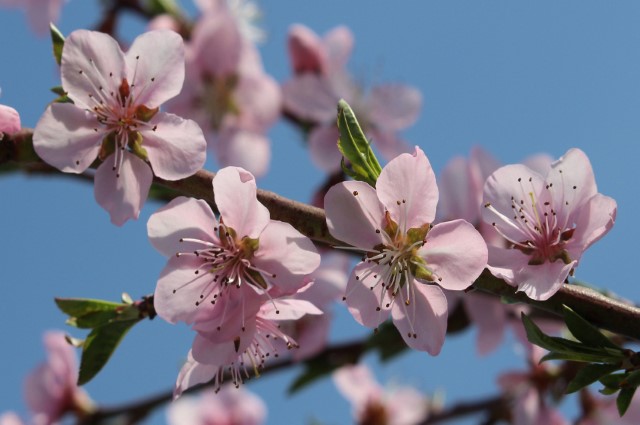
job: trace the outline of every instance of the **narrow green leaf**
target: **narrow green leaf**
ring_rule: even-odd
[[[95,328],[104,325],[117,318],[119,314],[114,310],[107,311],[97,311],[85,314],[79,317],[73,317],[68,320],[67,323],[78,328],[89,329]]]
[[[620,358],[612,356],[606,356],[603,354],[598,354],[575,352],[552,352],[544,356],[541,360],[541,362],[552,360],[564,360],[587,363],[601,363],[618,366],[620,363]]]
[[[105,365],[123,338],[133,325],[141,320],[136,318],[135,320],[117,321],[95,328],[87,337],[83,346],[78,382],[79,385],[83,385],[91,380]]]
[[[618,365],[604,364],[588,364],[579,370],[573,380],[568,385],[566,392],[568,394],[579,390],[597,381],[603,377],[619,369]]]
[[[628,374],[628,375],[625,379],[623,385],[626,386],[636,388],[640,385],[640,370],[636,370],[632,372]]]
[[[61,62],[62,51],[64,46],[65,38],[56,26],[52,23],[50,23],[50,32],[52,41],[53,53],[55,60],[59,66]]]
[[[620,417],[624,416],[631,402],[636,391],[636,388],[623,388],[620,392],[616,400],[617,407]]]
[[[607,388],[615,389],[616,390],[620,389],[622,383],[625,379],[627,375],[624,371],[621,373],[610,374],[600,378],[599,381]]]
[[[612,395],[618,392],[619,390],[620,389],[608,388],[607,387],[600,389],[599,392],[604,395]]]
[[[589,346],[594,347],[606,347],[622,351],[620,347],[613,343],[597,328],[576,313],[570,308],[563,304],[563,316],[569,330],[576,339]]]
[[[62,86],[55,86],[50,89],[50,91],[59,96],[66,96],[66,92],[64,90]]]
[[[59,309],[63,311],[66,314],[72,317],[81,317],[87,314],[96,312],[113,311],[125,306],[124,304],[94,299],[70,298],[55,298],[55,301]]]
[[[337,123],[340,134],[338,142],[338,148],[345,158],[350,161],[351,171],[346,171],[346,173],[355,179],[366,182],[374,187],[378,177],[382,169],[371,148],[370,144],[361,128],[355,115],[348,103],[341,99],[338,104],[338,110]]]

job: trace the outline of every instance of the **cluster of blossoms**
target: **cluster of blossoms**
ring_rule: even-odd
[[[311,241],[287,223],[271,220],[268,210],[257,200],[256,185],[253,175],[240,167],[228,167],[219,171],[213,179],[213,191],[220,216],[218,220],[205,201],[178,197],[152,215],[148,223],[149,238],[154,247],[170,258],[159,279],[155,294],[155,308],[159,315],[171,323],[180,321],[190,324],[197,333],[187,362],[180,373],[176,387],[176,394],[193,385],[213,379],[220,384],[227,368],[237,386],[248,369],[257,373],[267,358],[297,346],[296,341],[280,329],[278,322],[296,319],[306,314],[321,314],[321,310],[307,300],[291,297],[310,283],[310,276],[320,265],[320,257]]]
[[[390,160],[401,153],[410,151],[410,147],[395,134],[397,132],[413,124],[417,118],[421,107],[422,99],[420,92],[415,88],[398,84],[389,84],[377,86],[366,92],[354,81],[345,68],[354,45],[353,34],[345,27],[336,27],[321,38],[304,25],[293,25],[289,31],[288,46],[294,77],[283,84],[283,100],[285,113],[300,121],[313,125],[308,137],[309,149],[312,161],[320,168],[329,173],[339,171],[341,155],[336,146],[339,133],[335,121],[335,113],[336,105],[341,98],[346,100],[355,110],[366,133],[373,141],[374,145],[386,159]]]

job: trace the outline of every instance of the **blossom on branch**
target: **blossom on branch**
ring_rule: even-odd
[[[354,269],[348,283],[345,297],[349,310],[357,321],[366,327],[376,327],[391,314],[395,325],[410,347],[437,355],[443,345],[446,331],[448,311],[447,301],[441,289],[463,290],[470,286],[481,273],[487,262],[487,248],[485,242],[472,225],[463,220],[456,220],[432,226],[438,199],[438,189],[431,165],[422,150],[416,147],[413,155],[403,154],[388,163],[381,172],[374,189],[366,183],[358,181],[343,182],[330,188],[325,198],[328,230],[336,238],[365,253],[362,260]]]
[[[58,21],[60,13],[64,0],[0,0],[0,6],[24,8],[30,25],[33,31],[40,36],[45,36],[49,31],[50,27],[50,23],[54,23]]]
[[[73,411],[79,414],[90,412],[93,408],[93,404],[83,389],[77,387],[78,367],[75,350],[66,340],[63,332],[52,332],[45,333],[44,339],[45,347],[48,353],[47,361],[43,363],[26,378],[25,385],[25,396],[29,409],[32,413],[32,422],[36,425],[47,425],[55,423],[67,412]]]
[[[20,117],[18,113],[14,108],[4,105],[0,105],[0,141],[2,138],[2,133],[7,134],[12,134],[18,132],[21,128],[21,124]]]
[[[203,166],[206,154],[206,144],[202,132],[196,123],[159,110],[160,105],[180,92],[184,79],[184,51],[182,37],[171,31],[150,31],[136,38],[128,52],[123,53],[115,40],[106,34],[79,29],[70,34],[65,43],[61,63],[62,86],[73,103],[55,103],[49,106],[37,124],[33,136],[34,149],[43,160],[65,172],[82,173],[98,158],[102,161],[95,174],[95,196],[98,203],[109,212],[113,223],[119,225],[137,217],[149,191],[153,174],[165,180],[179,180],[192,175]]]
[[[266,405],[258,396],[242,388],[236,389],[226,385],[218,391],[204,391],[200,397],[184,397],[175,401],[167,409],[167,421],[169,425],[259,425],[265,422],[267,411]]]
[[[283,103],[286,112],[297,119],[314,125],[308,136],[311,158],[315,165],[329,173],[340,169],[341,154],[336,146],[339,134],[335,121],[336,105],[341,98],[346,100],[356,112],[365,133],[384,157],[390,160],[401,153],[409,151],[409,146],[396,135],[397,132],[413,124],[417,119],[422,101],[421,93],[415,88],[399,84],[388,84],[376,86],[366,91],[354,81],[345,68],[353,46],[353,36],[346,27],[338,27],[332,30],[321,39],[309,29],[301,25],[293,25],[290,30],[288,42],[292,65],[295,73],[294,77],[283,84]]]
[[[333,379],[338,389],[352,404],[355,423],[362,424],[413,425],[420,423],[426,419],[429,413],[429,400],[415,389],[408,387],[399,387],[385,391],[375,380],[369,369],[363,365],[350,365],[338,369],[333,375]]]
[[[571,149],[557,161],[553,163],[546,177],[523,165],[508,165],[497,170],[488,178],[484,187],[484,207],[482,214],[484,221],[492,225],[495,230],[507,243],[509,247],[489,246],[489,269],[496,276],[503,279],[534,300],[545,300],[555,294],[577,265],[584,251],[608,232],[615,222],[617,206],[615,200],[598,193],[592,168],[586,154],[578,149]]]

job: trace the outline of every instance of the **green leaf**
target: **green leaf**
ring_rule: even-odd
[[[90,381],[104,366],[123,338],[133,325],[140,321],[139,318],[134,320],[116,321],[93,329],[84,342],[78,381],[78,385],[83,385]]]
[[[63,35],[56,26],[52,23],[50,23],[50,32],[52,40],[53,54],[56,61],[59,66],[61,63],[61,58],[64,45],[65,41],[65,37]]]
[[[620,417],[624,416],[631,402],[636,391],[636,388],[623,388],[620,392],[616,400],[617,407]]]
[[[91,313],[109,311],[113,311],[123,307],[125,305],[123,304],[94,299],[70,298],[55,298],[55,301],[58,307],[66,314],[72,317],[81,317],[87,314]]]
[[[88,313],[79,317],[72,317],[68,319],[67,323],[72,326],[79,328],[88,329],[92,329],[106,324],[117,318],[119,314],[116,310],[111,310],[109,311],[99,311]]]
[[[563,316],[569,330],[576,339],[589,346],[594,347],[606,347],[622,351],[620,347],[613,343],[597,328],[577,314],[570,308],[563,304]]]
[[[552,352],[544,356],[541,360],[541,362],[552,360],[564,360],[587,363],[602,363],[610,365],[615,365],[620,370],[620,357],[606,356],[605,353],[595,353],[569,352]]]
[[[345,158],[349,160],[351,168],[350,170],[342,163],[343,170],[354,179],[366,182],[374,187],[378,177],[382,169],[371,148],[370,144],[361,128],[353,111],[346,101],[341,99],[338,104],[338,110],[337,123],[340,134],[338,144],[338,148]]]
[[[626,379],[627,374],[623,372],[622,373],[610,374],[602,377],[598,380],[607,388],[618,390],[621,388],[622,382]]]
[[[619,369],[618,365],[606,364],[589,364],[579,370],[574,378],[569,384],[566,390],[567,394],[577,391],[597,381],[603,377]]]

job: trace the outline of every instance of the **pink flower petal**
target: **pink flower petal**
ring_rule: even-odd
[[[463,157],[459,156],[450,160],[442,171],[439,182],[440,198],[438,205],[438,215],[442,220],[461,219],[474,223],[479,222],[479,208],[481,200],[476,200],[476,196],[470,183],[471,177],[467,160]]]
[[[191,351],[189,351],[188,358],[187,360],[180,370],[174,390],[174,400],[180,396],[186,390],[198,384],[205,383],[211,380],[219,371],[219,365],[213,365],[203,364],[194,360]]]
[[[547,177],[546,182],[553,185],[556,189],[551,191],[555,201],[554,205],[568,205],[570,210],[575,210],[580,208],[582,204],[597,193],[597,187],[595,182],[595,178],[591,164],[585,153],[579,149],[574,148],[569,150],[565,155],[551,165],[551,170]],[[559,213],[568,210],[564,207]]]
[[[410,303],[406,306],[405,290],[401,290],[394,303],[391,312],[394,324],[409,347],[421,351],[425,351],[434,356],[439,353],[444,342],[446,333],[448,311],[447,300],[441,289],[434,285],[421,284],[415,280],[406,284],[411,286]]]
[[[427,243],[418,251],[418,255],[425,259],[427,265],[438,277],[436,283],[447,290],[463,290],[469,287],[478,277],[487,264],[488,254],[486,243],[477,230],[470,224],[463,220],[456,220],[438,224],[431,229],[427,235]]]
[[[617,213],[617,204],[615,200],[607,196],[597,193],[588,200],[581,208],[578,214],[576,225],[576,231],[573,238],[567,243],[567,248],[573,256],[572,259],[579,259],[582,252],[605,235],[614,225]]]
[[[137,104],[146,106],[152,109],[159,106],[166,101],[176,96],[181,91],[184,80],[185,71],[184,46],[182,38],[179,34],[170,30],[155,30],[144,33],[136,38],[127,53],[125,58],[127,66],[127,79],[132,88],[131,93]]]
[[[287,42],[289,55],[294,73],[298,74],[307,73],[321,73],[325,71],[327,58],[322,41],[312,30],[305,26],[300,24],[294,24],[289,28]]]
[[[63,0],[48,0],[44,1],[23,1],[20,3],[25,4],[28,20],[31,27],[39,36],[45,36],[49,33],[50,27],[50,23],[54,23],[58,21],[61,9],[64,2]]]
[[[367,263],[360,263],[354,269],[349,279],[346,290],[345,299],[349,310],[356,321],[364,326],[371,328],[375,328],[388,318],[391,307],[390,305],[391,301],[387,290],[382,284],[382,279],[388,267]]]
[[[370,249],[386,241],[379,231],[383,226],[385,211],[377,196],[376,192],[368,183],[353,181],[348,181],[337,184],[330,188],[325,196],[324,202],[327,224],[330,232],[335,238],[353,246]]]
[[[169,260],[158,278],[154,299],[154,307],[159,316],[169,322],[174,324],[181,320],[189,324],[193,323],[203,309],[212,310],[213,306],[208,302],[199,305],[202,293],[207,293],[206,289],[210,286],[211,278],[207,273],[197,274],[194,273],[203,262],[194,257],[183,256],[178,258],[174,254]]]
[[[269,211],[256,198],[257,191],[255,179],[252,174],[239,167],[227,167],[220,170],[213,179],[213,187],[216,204],[220,213],[222,223],[236,231],[238,239],[247,236],[256,240],[268,224],[270,219]]]
[[[403,231],[413,228],[417,228],[434,221],[438,196],[438,189],[436,183],[435,175],[427,158],[422,150],[416,147],[413,155],[403,154],[388,163],[383,169],[376,183],[376,189],[379,199],[389,211],[393,220],[400,225]]]
[[[326,312],[323,315],[304,316],[296,321],[295,326],[299,332],[295,339],[300,347],[292,352],[292,358],[296,361],[301,361],[312,357],[322,351],[326,346],[330,328],[333,318],[330,313]]]
[[[147,226],[149,239],[152,244],[159,252],[168,257],[174,256],[179,252],[189,252],[203,247],[199,244],[188,242],[179,242],[183,238],[190,238],[210,242],[218,242],[215,229],[219,223],[206,201],[183,197],[177,197],[150,216]]]
[[[126,151],[122,151],[123,159],[119,177],[113,169],[113,154],[106,158],[104,162],[98,167],[94,179],[94,192],[96,200],[110,215],[112,224],[120,226],[130,219],[137,219],[148,194],[153,179],[153,175],[148,165],[136,156]]]
[[[360,364],[344,366],[337,370],[333,374],[333,379],[339,392],[352,404],[356,412],[360,411],[365,408],[368,403],[382,400],[383,390],[373,376],[370,370],[365,366]]]
[[[240,112],[237,125],[244,129],[259,133],[263,133],[277,121],[280,116],[282,104],[282,95],[280,87],[276,81],[268,75],[263,73],[253,73],[250,75],[244,75],[240,77],[238,84],[234,92],[234,99]]]
[[[1,415],[0,416],[0,425],[23,425],[23,423],[19,416],[16,413],[12,412],[6,412]]]
[[[302,119],[312,121],[318,123],[328,123],[335,120],[337,104],[340,97],[335,91],[330,81],[323,77],[311,74],[303,74],[283,84],[283,102],[285,110]]]
[[[101,100],[106,104],[110,104],[119,93],[119,88],[123,80],[127,78],[124,55],[116,41],[108,35],[98,32],[83,30],[75,30],[66,39],[61,64],[61,72],[62,86],[77,107],[91,109]]]
[[[209,13],[200,18],[192,33],[191,43],[199,68],[213,76],[222,76],[234,73],[239,65],[243,46],[242,37],[235,21],[225,8],[220,8],[218,13]]]
[[[528,266],[516,272],[514,278],[519,290],[526,293],[528,297],[534,300],[543,301],[549,298],[558,291],[568,276],[571,269],[576,265],[576,261],[566,264],[559,260],[552,263],[546,262],[540,265],[536,265]]]
[[[202,363],[222,366],[229,363],[238,357],[240,353],[244,352],[251,342],[255,331],[255,326],[252,326],[251,329],[247,329],[247,337],[240,338],[238,345],[233,341],[218,343],[214,343],[199,334],[195,336],[191,352],[195,361]],[[252,321],[247,324],[252,325]]]
[[[327,59],[327,73],[331,73],[340,71],[344,69],[352,52],[354,44],[354,40],[352,32],[345,26],[339,26],[329,31],[324,37],[323,42]]]
[[[476,345],[478,354],[485,355],[495,350],[502,341],[505,333],[507,317],[505,307],[496,297],[478,293],[469,293],[464,296],[464,301],[465,309],[470,319],[477,326],[477,332]]]
[[[324,314],[318,307],[309,301],[291,298],[280,298],[273,300],[273,303],[266,303],[262,308],[260,312],[260,316],[265,319],[276,321],[293,320],[297,320],[306,315],[312,315],[316,316]]]
[[[394,132],[390,132],[379,128],[374,127],[367,130],[367,135],[372,142],[375,149],[379,152],[381,156],[389,161],[404,153],[413,153],[413,148],[395,134]]]
[[[259,242],[259,248],[255,253],[252,261],[253,265],[274,275],[269,280],[286,292],[292,292],[300,288],[306,283],[303,278],[316,270],[320,263],[320,256],[311,241],[287,223],[271,220],[260,235]]]
[[[235,166],[243,168],[250,172],[255,176],[261,177],[267,173],[270,164],[271,152],[270,142],[265,135],[239,129],[225,131],[218,136],[217,141],[216,151],[218,162],[223,166]]]
[[[389,131],[398,131],[410,126],[417,120],[420,110],[422,102],[422,95],[416,88],[398,84],[387,84],[374,87],[371,91],[368,101],[370,120],[377,126]]]
[[[4,105],[0,105],[0,133],[12,134],[18,132],[21,128],[21,124],[20,117],[17,111],[13,108]]]
[[[143,138],[143,146],[147,153],[155,175],[166,180],[179,180],[192,175],[203,167],[206,157],[206,141],[200,127],[193,120],[187,120],[172,114],[160,112],[149,123],[153,129],[147,127],[141,131]]]
[[[36,153],[46,162],[65,172],[82,173],[90,166],[97,156],[103,139],[106,135],[103,128],[99,127],[94,115],[72,104],[64,103],[54,103],[46,109],[36,126],[33,137],[33,143]]]
[[[320,125],[315,127],[310,133],[308,137],[308,147],[311,158],[314,165],[328,173],[334,172],[340,169],[342,155],[338,148],[339,131],[335,123],[328,125]]]

